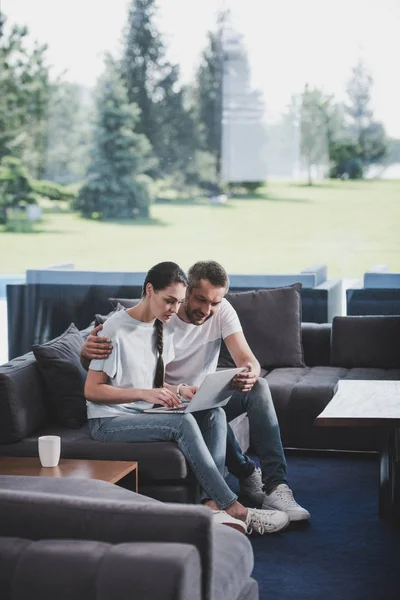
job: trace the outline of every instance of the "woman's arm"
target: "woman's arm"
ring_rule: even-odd
[[[145,401],[151,404],[161,404],[168,407],[179,406],[180,403],[177,397],[168,388],[143,389],[129,388],[125,389],[109,385],[107,374],[102,371],[89,370],[85,385],[84,393],[87,400],[100,403],[114,404],[134,402],[140,400]]]
[[[187,400],[191,400],[196,392],[198,388],[197,386],[190,386],[186,384],[180,384],[180,396],[181,396]],[[174,385],[171,385],[167,383],[164,383],[164,387],[171,391],[174,395],[176,395],[178,386]]]

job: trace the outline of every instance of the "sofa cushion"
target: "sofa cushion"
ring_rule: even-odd
[[[286,287],[235,293],[228,293],[226,297],[238,313],[246,338],[252,350],[263,368],[268,369],[279,367],[304,367],[304,362],[301,335],[301,284],[296,284]]]
[[[0,444],[10,444],[18,442],[30,435],[45,422],[46,414],[43,398],[43,384],[34,355],[31,353],[18,357],[0,367]]]
[[[62,335],[44,344],[33,346],[33,351],[45,383],[47,401],[52,415],[57,422],[68,427],[80,427],[86,420],[86,403],[84,395],[84,388],[86,373],[80,362],[80,354],[83,344],[83,338],[73,322]]]
[[[349,368],[358,367],[392,369],[400,368],[400,316],[346,316],[344,317],[334,317],[332,324],[332,344],[331,355],[332,365]]]

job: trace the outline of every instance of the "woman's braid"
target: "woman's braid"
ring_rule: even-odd
[[[155,375],[153,384],[154,388],[158,388],[163,387],[164,383],[164,364],[162,355],[163,353],[163,323],[157,318],[154,325],[156,329],[156,345],[158,356]]]

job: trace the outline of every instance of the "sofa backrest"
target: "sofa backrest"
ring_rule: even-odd
[[[332,365],[348,368],[369,368],[400,369],[400,316],[344,316],[334,318],[332,325],[332,336],[331,359]]]
[[[324,323],[320,324],[316,323],[310,323],[302,322],[301,326],[302,342],[305,365],[310,367],[317,366],[329,366],[331,363],[331,331],[332,327],[330,323]]]
[[[0,443],[11,443],[20,441],[30,435],[46,421],[46,413],[44,389],[42,380],[33,353],[31,352],[14,359],[8,363],[0,366]]]

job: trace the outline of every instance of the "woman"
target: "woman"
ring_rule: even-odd
[[[142,411],[156,404],[170,407],[179,406],[181,396],[190,400],[196,388],[189,386],[172,386],[164,383],[164,367],[174,356],[172,333],[163,329],[163,324],[168,322],[184,300],[187,284],[186,276],[176,263],[162,262],[150,269],[145,279],[141,301],[133,308],[115,313],[105,322],[102,334],[110,338],[114,348],[107,359],[91,361],[85,387],[90,432],[93,438],[105,442],[130,442],[175,441],[187,459],[202,489],[202,502],[213,510],[215,520],[245,532],[253,529],[261,533],[268,529],[267,512],[246,508],[237,501],[237,497],[228,486],[223,478],[225,458],[226,420],[224,411],[219,408],[188,414],[150,414]]]

